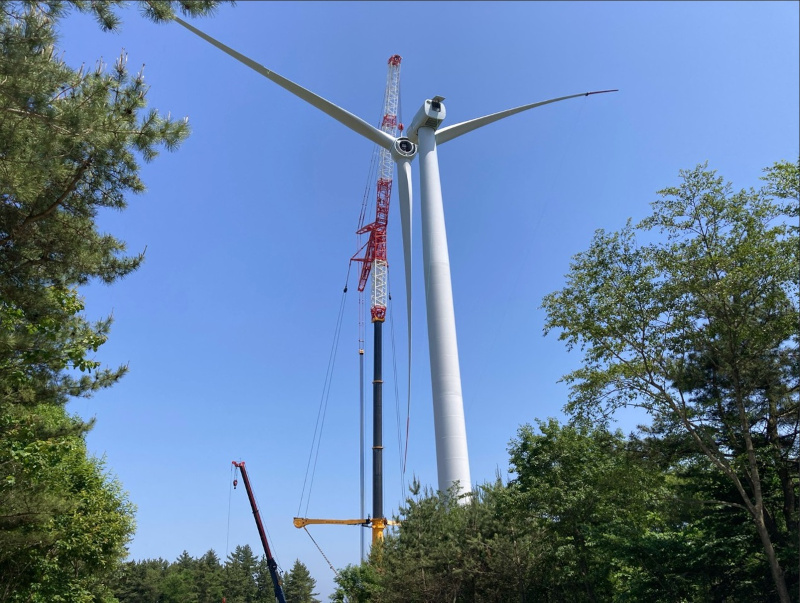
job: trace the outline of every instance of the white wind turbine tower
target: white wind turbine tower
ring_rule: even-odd
[[[468,492],[472,487],[469,464],[449,260],[437,152],[437,146],[500,119],[537,107],[569,99],[615,91],[609,90],[580,93],[521,106],[439,129],[445,117],[445,108],[439,95],[424,101],[407,130],[408,137],[395,138],[340,107],[268,69],[211,37],[176,16],[175,21],[224,52],[369,140],[392,152],[392,156],[397,165],[399,196],[404,254],[409,340],[411,335],[411,227],[412,205],[411,161],[418,153],[420,158],[421,218],[426,304],[439,490],[446,491],[456,484],[460,493]]]

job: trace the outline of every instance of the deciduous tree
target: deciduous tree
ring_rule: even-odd
[[[591,426],[584,422],[563,426],[552,419],[538,422],[538,434],[530,424],[522,426],[510,447],[510,466],[514,477],[509,485],[509,508],[506,516],[520,518],[539,538],[539,554],[530,582],[537,594],[537,600],[611,601],[617,592],[626,588],[617,572],[625,565],[622,543],[636,543],[648,525],[653,525],[660,506],[659,498],[664,495],[663,486],[664,476],[657,466],[647,463],[628,449],[626,440],[620,432],[610,432],[602,426]]]
[[[581,416],[604,417],[623,406],[644,408],[653,419],[653,436],[680,438],[692,447],[686,454],[702,453],[708,459],[709,467],[727,479],[737,494],[735,503],[746,513],[760,542],[776,598],[788,603],[787,570],[791,582],[796,581],[796,564],[788,568],[783,559],[796,558],[798,470],[798,277],[800,269],[797,229],[798,165],[781,161],[767,170],[763,188],[737,191],[704,165],[682,173],[680,185],[662,190],[650,217],[613,234],[598,230],[588,250],[575,256],[564,288],[547,296],[543,304],[547,317],[545,331],[558,330],[568,347],[583,350],[583,366],[565,377],[572,389],[568,410]]]

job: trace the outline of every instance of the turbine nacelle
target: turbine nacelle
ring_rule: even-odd
[[[413,142],[418,142],[418,130],[422,127],[427,127],[436,130],[445,118],[446,114],[445,106],[443,104],[444,97],[437,96],[432,99],[426,99],[421,107],[413,119],[408,129],[408,137]]]

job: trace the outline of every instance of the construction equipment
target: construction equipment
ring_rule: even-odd
[[[260,516],[255,499],[246,470],[244,461],[238,462],[232,461],[233,466],[240,470],[249,499],[259,534],[265,553],[270,574],[273,584],[274,593],[278,603],[286,603],[277,568],[277,564],[273,557],[269,547],[265,531]],[[238,481],[234,479],[233,484],[235,489]]]
[[[394,524],[385,518],[383,500],[383,430],[382,417],[383,413],[382,392],[382,328],[386,313],[388,288],[387,269],[386,234],[392,185],[393,161],[391,150],[380,147],[379,152],[375,221],[367,225],[363,224],[364,211],[356,234],[370,234],[362,257],[354,257],[350,260],[362,263],[358,287],[359,292],[363,292],[371,274],[372,278],[371,297],[371,319],[374,331],[373,372],[373,441],[372,452],[373,470],[372,489],[373,509],[371,518],[346,520],[295,518],[294,525],[299,528],[314,524],[359,525],[372,528],[372,544],[382,539],[386,526]],[[394,55],[389,57],[382,120],[380,131],[394,138],[404,127],[398,123],[399,84],[401,56]],[[363,350],[360,350],[361,361],[363,364]]]
[[[366,225],[361,224],[357,234],[370,233],[363,258],[352,259],[363,263],[358,286],[360,292],[364,290],[370,274],[373,276],[371,302],[371,312],[372,322],[381,322],[385,320],[387,296],[387,274],[386,231],[388,220],[392,183],[393,162],[390,150],[381,147],[379,151],[376,209],[376,217],[373,223]],[[396,121],[399,101],[399,82],[401,57],[397,54],[389,58],[381,131],[395,137],[399,128],[402,132],[403,126]]]

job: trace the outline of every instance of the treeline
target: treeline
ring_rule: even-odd
[[[401,526],[387,536],[383,548],[372,552],[370,560],[359,566],[349,566],[339,573],[334,601],[396,603],[413,601],[550,602],[616,601],[766,603],[779,600],[760,542],[734,491],[700,454],[676,457],[675,446],[645,438],[630,437],[586,424],[562,425],[553,420],[521,428],[510,449],[513,480],[481,486],[471,497],[462,500],[416,488],[400,512]],[[789,590],[797,601],[797,533],[786,530],[778,547]],[[767,494],[779,514],[780,487],[775,482]]]
[[[172,563],[162,559],[151,559],[124,563],[111,587],[113,594],[120,603],[222,603],[274,603],[276,599],[273,585],[265,556],[257,558],[249,546],[236,546],[223,563],[214,551],[210,550],[199,558],[193,558],[185,551]],[[316,583],[303,563],[296,559],[292,569],[282,574],[282,587],[288,603],[319,603],[314,590]]]

